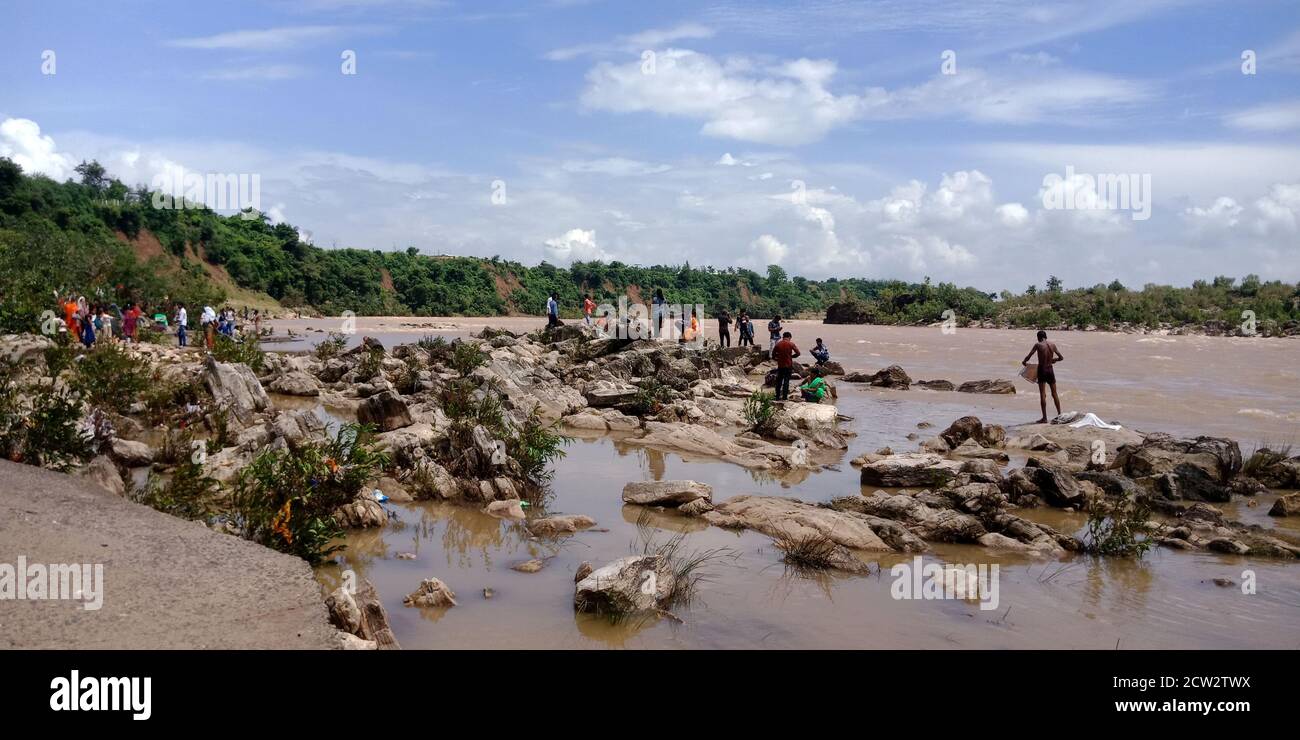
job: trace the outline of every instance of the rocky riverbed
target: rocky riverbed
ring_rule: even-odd
[[[1295,514],[1295,494],[1276,493],[1296,486],[1300,460],[1283,455],[1246,461],[1237,442],[1054,424],[1007,427],[968,415],[897,439],[896,448],[849,453],[866,422],[829,402],[858,394],[857,385],[928,395],[950,388],[970,394],[1006,392],[999,380],[913,381],[904,368],[821,368],[836,389],[827,402],[773,404],[757,423],[754,408],[771,366],[762,353],[740,348],[700,350],[655,342],[606,339],[577,327],[528,336],[490,330],[449,343],[432,340],[390,347],[371,339],[338,353],[266,354],[259,370],[194,351],[148,345],[131,350],[161,378],[202,387],[203,399],[152,427],[143,407],[115,415],[95,457],[76,471],[122,496],[143,470],[168,473],[167,424],[188,423],[209,428],[221,442],[203,458],[203,471],[224,489],[265,449],[295,449],[330,437],[342,422],[369,424],[389,464],[333,515],[351,533],[339,562],[321,568],[333,622],[350,648],[396,647],[412,612],[437,621],[466,608],[477,613],[536,589],[463,582],[453,561],[475,552],[528,554],[507,565],[514,575],[554,586],[546,572],[570,571],[563,595],[580,632],[631,637],[646,628],[611,627],[611,615],[689,624],[708,610],[691,608],[702,573],[680,569],[692,559],[725,596],[728,582],[754,583],[746,548],[755,548],[771,564],[797,565],[794,588],[880,577],[881,569],[915,553],[938,559],[999,560],[1027,571],[1107,561],[1124,570],[1141,561],[1130,554],[1102,554],[1087,523],[1091,511],[1121,512],[1138,531],[1134,539],[1183,556],[1232,557],[1287,575],[1300,550],[1294,531],[1233,514],[1259,500],[1280,518]],[[554,463],[555,479],[530,469],[513,448],[530,419],[579,439],[584,452]],[[47,339],[5,336],[0,353],[24,365],[40,384]],[[498,403],[497,422],[472,423],[458,405]],[[442,528],[443,552],[428,552],[427,533]],[[611,550],[610,536],[622,532],[640,542]],[[590,458],[593,449],[614,451],[613,463]],[[227,519],[210,523],[216,530],[240,534]],[[673,478],[668,466],[708,472]],[[433,645],[422,630],[406,646]],[[650,467],[624,469],[617,460],[630,458]],[[574,549],[594,549],[575,563]],[[412,546],[392,551],[404,537]]]

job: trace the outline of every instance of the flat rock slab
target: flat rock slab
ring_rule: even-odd
[[[891,547],[882,540],[863,519],[852,514],[812,505],[793,499],[779,497],[740,495],[728,500],[702,516],[711,524],[722,527],[753,529],[774,538],[785,536],[794,540],[817,536],[821,536],[847,548],[870,551],[893,551]]]
[[[656,481],[630,482],[625,485],[621,496],[624,502],[634,504],[675,507],[700,499],[712,502],[712,489],[709,485],[688,480],[675,480],[673,481]]]
[[[31,563],[103,563],[103,601],[100,610],[85,610],[79,600],[0,600],[0,648],[77,649],[325,649],[338,647],[317,582],[305,561],[114,496],[85,479],[0,460],[0,561],[15,567],[21,554]]]

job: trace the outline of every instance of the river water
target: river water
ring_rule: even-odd
[[[703,526],[698,520],[621,505],[621,487],[632,480],[692,479],[713,485],[715,502],[746,493],[822,501],[863,490],[848,459],[886,445],[899,452],[916,448],[906,437],[925,421],[940,429],[966,413],[1010,427],[1039,417],[1035,388],[1019,380],[1016,396],[993,396],[919,390],[893,391],[840,383],[839,411],[853,417],[850,448],[836,465],[783,479],[712,460],[646,450],[605,435],[576,437],[556,466],[548,512],[589,514],[599,526],[560,541],[531,540],[521,525],[489,517],[472,508],[433,503],[389,505],[397,518],[386,530],[352,532],[338,564],[317,569],[323,588],[333,589],[346,568],[375,583],[399,640],[406,648],[838,648],[1176,648],[1300,647],[1300,564],[1157,548],[1140,561],[1075,556],[1043,561],[961,545],[935,545],[925,561],[999,565],[997,609],[981,609],[979,602],[894,599],[890,567],[912,557],[892,554],[868,559],[882,568],[877,575],[809,577],[788,572],[767,536]],[[1300,442],[1300,340],[1164,336],[1072,332],[1053,335],[1066,359],[1056,370],[1064,409],[1091,412],[1138,430],[1234,437],[1247,454],[1261,441],[1274,445]],[[872,371],[897,362],[915,379],[1013,379],[1033,340],[1032,332],[914,327],[836,326],[796,320],[786,324],[805,350],[820,335],[847,369]],[[661,618],[618,623],[573,612],[573,573],[583,560],[598,565],[641,550],[646,539],[661,543],[682,532],[685,552],[711,553],[695,601],[676,611],[681,623]],[[490,324],[518,331],[541,326],[535,318],[454,319],[358,318],[353,343],[368,334],[391,346],[429,334],[464,337]],[[1229,516],[1300,537],[1300,522],[1266,516],[1275,493],[1224,506]],[[429,576],[439,577],[457,593],[458,607],[437,610],[404,608],[401,598]],[[277,335],[291,329],[302,338],[266,348],[284,351],[310,349],[340,319],[275,321]],[[1082,515],[1040,508],[1022,514],[1072,533],[1084,526]],[[509,567],[533,557],[547,560],[541,572],[526,574]],[[1254,582],[1255,593],[1243,593],[1242,582]],[[1215,585],[1215,578],[1232,579],[1232,586]]]

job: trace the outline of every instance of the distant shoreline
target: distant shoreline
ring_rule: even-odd
[[[968,330],[1034,331],[1041,329],[1051,332],[1072,332],[1149,336],[1195,336],[1243,338],[1285,339],[1300,336],[1300,328],[1287,333],[1267,334],[1260,332],[1253,334],[1234,332],[1208,330],[1204,327],[1190,324],[1155,328],[1128,326],[1119,328],[1109,327],[1028,326],[994,325],[988,321],[977,324],[957,325],[955,329]],[[489,322],[500,319],[545,321],[545,315],[520,314],[461,316],[355,315],[356,320],[393,321],[426,324],[466,322]],[[828,323],[818,317],[798,316],[783,319],[787,321],[809,322],[831,326],[849,326],[942,329],[943,322],[917,323]],[[343,321],[345,317],[314,314],[266,315],[263,320],[276,322],[287,321]],[[562,316],[560,320],[569,323],[581,323],[582,316],[571,317]],[[704,320],[706,330],[710,328],[708,322],[715,321],[716,317],[706,315]],[[770,317],[755,317],[755,322],[765,324]]]

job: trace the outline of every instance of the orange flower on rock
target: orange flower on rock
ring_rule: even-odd
[[[292,544],[293,540],[293,536],[291,531],[287,526],[290,518],[291,508],[291,499],[286,501],[272,522],[272,531],[282,537],[287,544]]]

